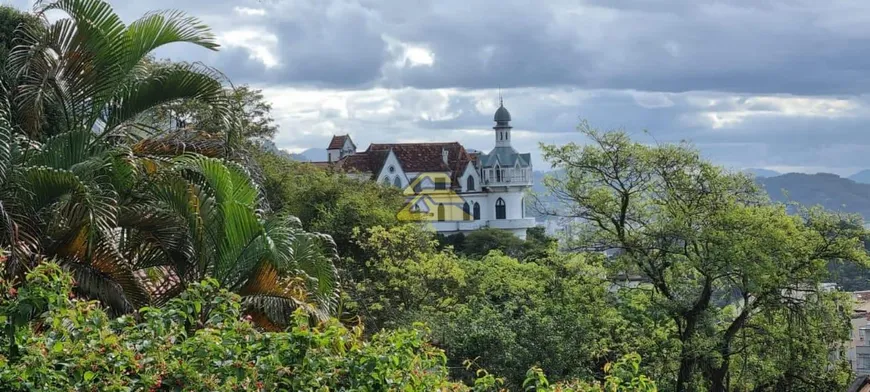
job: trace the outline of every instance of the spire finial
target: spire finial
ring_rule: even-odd
[[[498,90],[499,102],[500,106],[503,106],[503,98],[501,92],[500,86],[499,84]]]

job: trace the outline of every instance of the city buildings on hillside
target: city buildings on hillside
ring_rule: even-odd
[[[511,115],[501,102],[494,116],[494,148],[488,153],[468,150],[457,142],[372,144],[364,151],[358,152],[349,135],[334,136],[327,149],[328,162],[314,162],[319,166],[330,166],[362,179],[377,181],[404,189],[409,201],[407,216],[430,222],[436,231],[443,234],[466,233],[485,227],[507,230],[524,239],[528,228],[535,226],[534,218],[525,216],[526,192],[531,188],[533,179],[530,153],[517,152],[511,145]]]

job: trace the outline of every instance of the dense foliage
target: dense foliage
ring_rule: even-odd
[[[539,226],[528,229],[525,241],[506,231],[492,228],[482,228],[467,235],[461,233],[445,236],[441,234],[436,235],[441,247],[451,246],[455,252],[461,255],[476,259],[482,258],[494,250],[498,250],[504,254],[525,261],[531,261],[546,257],[549,253],[556,250],[556,239],[546,235],[544,228]]]
[[[133,315],[111,318],[95,303],[69,296],[74,281],[54,264],[46,263],[29,272],[25,285],[15,287],[0,281],[0,321],[16,327],[15,333],[0,338],[0,387],[3,391],[57,390],[130,391],[148,390],[153,391],[205,390],[212,391],[331,390],[368,391],[396,390],[415,391],[449,390],[458,391],[496,391],[501,381],[481,371],[470,387],[448,380],[445,354],[425,341],[427,332],[419,326],[376,334],[370,340],[363,340],[360,328],[348,329],[334,321],[312,328],[303,314],[297,313],[292,327],[284,332],[262,332],[242,316],[240,297],[222,289],[214,279],[195,284],[161,308],[145,307]],[[525,385],[532,391],[655,391],[654,383],[639,372],[637,355],[628,355],[609,369],[604,385],[575,381],[570,384],[550,385],[539,369],[529,369]]]
[[[249,87],[229,88],[218,72],[202,65],[154,61],[151,53],[170,42],[211,50],[218,48],[212,33],[196,19],[173,11],[155,12],[126,25],[103,0],[61,0],[39,4],[35,18],[4,7],[0,13],[0,37],[15,36],[2,77],[3,98],[0,102],[0,281],[0,390],[227,390],[405,390],[654,391],[657,385],[675,391],[841,391],[853,375],[840,354],[849,335],[850,298],[820,285],[832,271],[848,270],[855,280],[867,272],[863,222],[858,217],[832,214],[818,208],[788,208],[765,198],[750,177],[726,171],[706,161],[689,145],[642,145],[619,133],[580,128],[592,143],[542,147],[559,175],[545,181],[558,208],[540,213],[563,214],[579,223],[559,245],[540,228],[529,230],[526,241],[494,228],[446,238],[395,218],[405,201],[399,190],[256,149],[276,131],[263,94]],[[41,18],[46,11],[61,11],[61,18]]]
[[[467,380],[473,379],[475,373],[462,365],[468,360],[504,378],[507,386],[519,389],[524,379],[524,370],[532,366],[541,366],[550,378],[560,380],[603,376],[603,366],[649,342],[646,338],[657,331],[646,326],[634,325],[620,314],[620,300],[610,289],[602,264],[603,258],[596,255],[551,255],[536,262],[522,262],[496,251],[477,259],[463,258],[446,249],[439,250],[431,235],[412,226],[401,226],[390,229],[375,227],[360,237],[361,246],[376,256],[367,265],[367,276],[350,288],[355,306],[370,331],[408,326],[423,320],[431,327],[433,342],[446,351],[454,376]],[[632,299],[625,303],[643,307],[642,303]]]
[[[9,250],[3,274],[20,282],[25,272],[47,259],[54,259],[73,274],[79,283],[75,291],[100,300],[115,313],[127,313],[145,305],[159,305],[179,294],[188,285],[212,276],[226,287],[243,295],[246,309],[265,325],[285,323],[291,311],[301,307],[322,320],[337,309],[336,249],[329,238],[303,231],[294,220],[279,214],[261,215],[262,193],[246,168],[230,161],[202,156],[191,152],[214,153],[208,146],[225,138],[210,135],[196,141],[172,139],[174,134],[153,128],[142,117],[168,101],[197,100],[212,106],[215,119],[226,119],[229,128],[235,121],[226,103],[223,87],[212,70],[199,66],[153,67],[149,54],[168,43],[184,43],[208,49],[216,48],[212,33],[197,20],[177,12],[155,12],[126,26],[106,2],[95,0],[64,0],[40,5],[39,12],[62,11],[68,16],[50,23],[24,24],[15,32],[17,43],[8,61],[11,77],[4,77],[4,84],[13,85],[14,101],[0,100],[0,246]],[[45,134],[41,120],[49,107],[61,109],[64,119],[54,125],[58,134]]]
[[[642,276],[655,291],[654,306],[675,322],[670,338],[680,341],[679,353],[671,360],[680,365],[673,386],[676,391],[707,389],[718,391],[730,390],[738,379],[740,388],[770,385],[775,388],[825,390],[833,383],[842,386],[850,376],[843,362],[820,366],[814,375],[802,366],[808,363],[827,364],[831,352],[838,352],[850,329],[843,311],[851,308],[848,297],[819,290],[827,274],[826,263],[844,259],[866,264],[868,259],[861,240],[863,233],[861,217],[829,214],[818,208],[799,210],[798,214],[788,215],[785,206],[767,201],[749,176],[728,172],[701,159],[697,151],[686,145],[645,145],[632,141],[622,132],[600,133],[584,124],[580,129],[593,143],[585,145],[544,146],[545,157],[567,174],[547,181],[569,216],[582,218],[574,248],[618,250],[611,263],[614,272],[628,271]],[[794,361],[784,361],[766,353],[767,346],[760,343],[783,329],[777,317],[804,319],[802,327],[787,331],[781,353]],[[798,366],[803,373],[800,379],[780,375],[795,374]],[[807,344],[815,345],[810,350],[801,349]],[[773,367],[769,373],[755,370]],[[814,335],[802,343],[797,340]]]
[[[339,173],[317,168],[310,164],[293,161],[272,153],[260,152],[256,156],[264,175],[263,185],[271,209],[298,217],[307,229],[330,235],[334,240],[342,256],[357,260],[364,260],[369,256],[362,252],[353,239],[353,229],[364,229],[377,226],[392,227],[401,224],[396,215],[405,202],[400,190],[392,187],[385,187],[373,182],[356,180]]]

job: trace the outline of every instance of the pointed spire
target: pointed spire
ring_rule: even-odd
[[[499,84],[498,91],[499,101],[500,107],[503,107],[503,98],[501,92],[500,86]]]

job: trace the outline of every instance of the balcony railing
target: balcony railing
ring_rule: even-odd
[[[532,172],[531,168],[503,168],[497,169],[491,168],[483,170],[483,181],[484,185],[530,185],[532,180]]]

